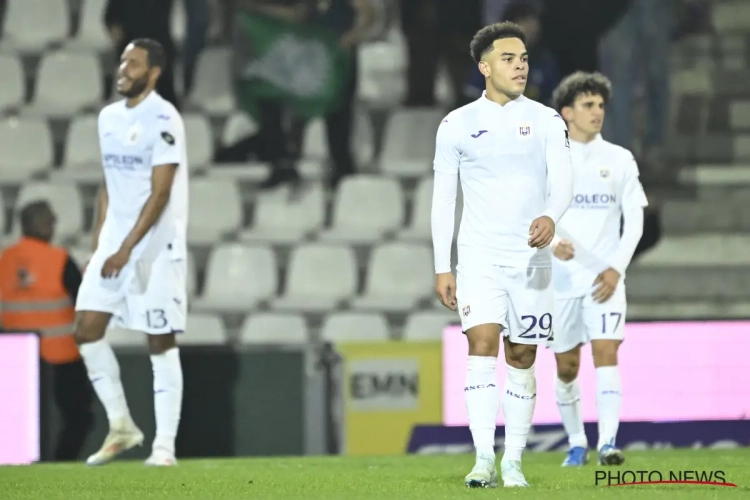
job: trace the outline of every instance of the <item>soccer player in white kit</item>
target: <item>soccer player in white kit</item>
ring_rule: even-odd
[[[624,455],[615,445],[622,394],[618,363],[618,348],[623,339],[626,314],[625,273],[642,234],[644,217],[643,211],[648,203],[639,179],[639,171],[632,152],[604,140],[600,135],[605,113],[605,106],[611,94],[611,84],[602,74],[577,72],[564,79],[554,93],[554,104],[568,124],[574,165],[574,198],[572,204],[558,225],[554,241],[553,279],[555,290],[555,338],[548,344],[556,354],[557,368],[556,395],[565,430],[568,434],[570,447],[563,466],[580,466],[588,462],[588,450],[580,406],[580,391],[577,378],[580,361],[580,345],[591,341],[597,381],[597,403],[599,418],[598,456],[600,465],[618,465],[624,463]],[[624,220],[621,234],[621,216]]]
[[[531,426],[536,394],[534,367],[537,345],[544,344],[552,334],[554,300],[551,273],[551,244],[557,222],[569,206],[572,196],[572,166],[565,123],[555,110],[523,97],[529,68],[524,33],[519,26],[506,22],[481,28],[471,43],[471,53],[486,81],[486,92],[477,100],[450,113],[438,127],[434,165],[434,189],[432,207],[432,232],[438,297],[447,308],[458,311],[469,345],[465,394],[470,428],[476,450],[476,464],[464,481],[468,487],[497,487],[498,481],[495,464],[495,433],[500,401],[496,370],[501,334],[503,338],[507,379],[502,399],[505,422],[505,450],[500,464],[504,486],[529,486],[521,470],[521,458]],[[460,177],[465,205],[459,231],[457,278],[450,272],[457,186]]]
[[[118,361],[104,336],[111,319],[114,325],[146,333],[153,367],[156,434],[147,465],[165,466],[176,465],[175,442],[181,411],[183,383],[181,365],[175,335],[185,330],[187,297],[186,288],[186,252],[188,170],[183,120],[175,107],[153,91],[166,60],[162,45],[150,39],[136,39],[124,49],[118,74],[117,89],[125,98],[104,108],[99,115],[98,130],[105,179],[97,203],[98,212],[93,244],[94,252],[85,270],[76,304],[77,320],[75,335],[92,384],[107,413],[110,430],[100,450],[87,459],[89,465],[104,464],[126,450],[142,443],[144,436],[131,418],[121,382]]]

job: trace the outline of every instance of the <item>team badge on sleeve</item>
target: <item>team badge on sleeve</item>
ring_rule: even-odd
[[[569,135],[568,131],[566,130],[564,131],[565,135],[565,146],[568,148],[570,148]]]
[[[175,138],[169,132],[163,131],[161,134],[162,139],[169,145],[171,146],[175,144]]]

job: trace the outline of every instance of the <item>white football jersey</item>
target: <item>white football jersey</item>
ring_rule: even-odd
[[[590,292],[593,282],[598,274],[610,267],[614,267],[623,274],[628,262],[621,266],[616,263],[621,232],[621,217],[631,209],[641,210],[649,204],[639,179],[638,166],[631,152],[599,137],[587,144],[571,141],[574,170],[574,193],[573,202],[557,226],[556,235],[573,243],[576,257],[568,261],[553,260],[553,277],[556,295],[561,298],[580,297]]]
[[[551,267],[550,247],[541,250],[529,247],[529,229],[533,220],[545,214],[557,222],[570,204],[572,192],[572,166],[566,124],[555,110],[522,96],[504,105],[496,104],[484,95],[477,100],[450,113],[440,125],[437,135],[434,169],[437,173],[458,175],[462,186],[464,204],[458,237],[458,268],[475,263],[523,268],[532,267]],[[434,221],[433,230],[437,273],[450,269],[450,262],[437,262],[450,258],[450,238],[446,238],[447,254],[442,248],[442,229]],[[449,216],[450,227],[444,230],[453,233],[453,219]]]
[[[151,192],[152,167],[168,164],[178,165],[168,203],[159,219],[134,249],[131,255],[131,261],[141,259],[152,260],[163,250],[170,247],[175,258],[185,258],[187,251],[186,240],[188,209],[188,169],[184,126],[181,116],[174,106],[153,91],[143,101],[133,108],[127,108],[125,99],[106,106],[100,113],[98,121],[98,133],[109,203],[104,224],[99,239],[99,247],[114,253],[135,225]]]

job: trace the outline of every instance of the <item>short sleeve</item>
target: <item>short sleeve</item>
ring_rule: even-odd
[[[623,159],[624,163],[624,175],[622,193],[622,205],[624,209],[631,208],[643,208],[648,206],[648,201],[639,178],[639,169],[636,161],[632,154],[628,153]]]
[[[180,165],[183,161],[182,150],[183,152],[185,138],[184,127],[181,117],[176,111],[159,114],[156,118],[154,143],[152,155],[152,167],[169,164]]]
[[[457,128],[456,119],[449,116],[443,120],[438,128],[436,137],[435,154],[433,165],[434,171],[454,175],[458,175],[461,153],[459,143],[459,136],[456,130]]]

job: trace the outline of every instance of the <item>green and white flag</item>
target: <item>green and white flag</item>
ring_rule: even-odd
[[[327,114],[337,108],[348,76],[349,60],[346,50],[340,47],[336,35],[319,27],[286,21],[251,12],[239,13],[236,26],[235,47],[235,71],[238,100],[241,106],[253,116],[257,116],[257,102],[262,99],[277,99],[282,101],[297,115],[307,119]]]

